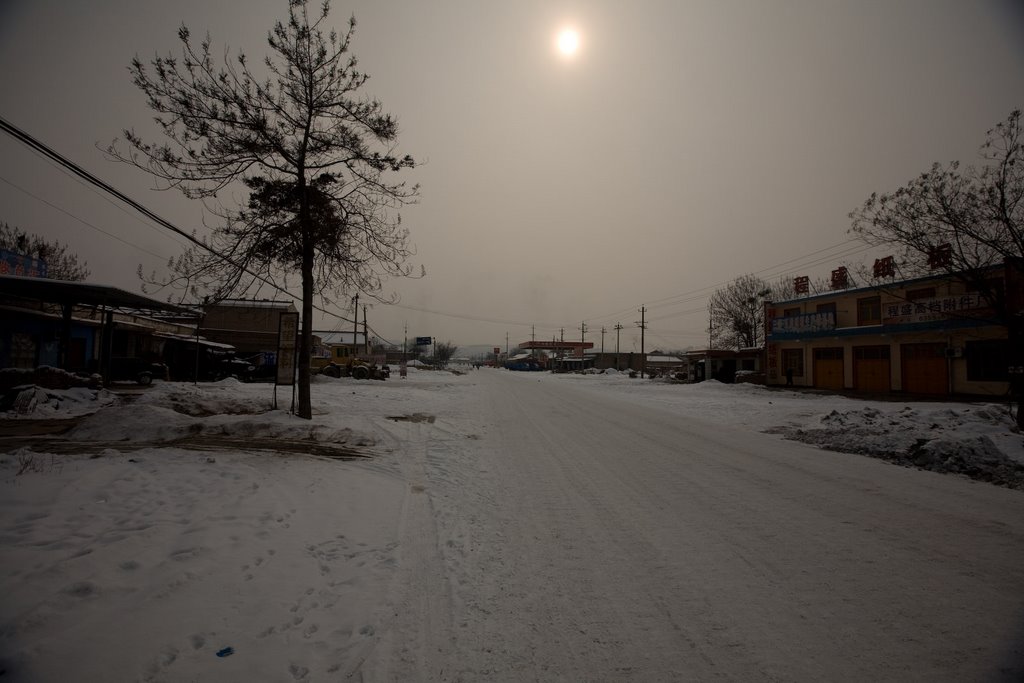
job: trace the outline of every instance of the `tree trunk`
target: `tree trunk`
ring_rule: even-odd
[[[1005,273],[1006,295],[1004,301],[1008,331],[1011,401],[1016,402],[1016,424],[1024,432],[1024,257],[1009,257],[1005,259]]]
[[[302,315],[300,340],[298,354],[298,409],[297,413],[300,418],[311,419],[312,415],[311,406],[311,362],[313,295],[313,263],[312,248],[304,250],[310,253],[303,255],[302,274]]]
[[[310,218],[304,177],[300,176],[299,183],[300,196],[299,219],[300,229],[302,233],[302,262],[301,266],[302,298],[301,330],[298,354],[298,418],[312,419],[311,402],[311,357],[314,285],[313,280],[314,248],[310,226]]]

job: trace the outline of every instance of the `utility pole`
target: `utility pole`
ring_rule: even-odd
[[[367,305],[363,304],[363,319],[364,341],[364,353],[368,355],[370,352],[370,348],[368,334],[367,311]]]
[[[536,340],[535,325],[531,325],[531,361],[535,356],[535,349],[533,346]]]
[[[616,332],[616,371],[621,370],[620,363],[620,332],[623,328],[622,323],[617,323],[613,328]]]
[[[510,333],[506,332],[506,360],[508,359],[509,355],[509,334]]]
[[[581,343],[580,352],[581,366],[581,370],[583,369],[583,365],[582,360],[584,356],[585,335],[587,330],[587,326],[585,321],[581,321]]]
[[[712,339],[713,341],[713,306],[709,306],[709,341],[708,348],[709,350],[713,348]]]
[[[641,330],[641,378],[644,378],[645,374],[646,359],[645,348],[645,332],[646,328],[645,315],[646,309],[645,306],[640,309],[641,315],[641,321],[637,322]]]
[[[357,346],[358,330],[359,297],[358,292],[354,298],[354,319],[353,340],[351,348],[353,355],[355,354],[355,350]]]
[[[605,349],[604,346],[604,341],[606,332],[606,328],[602,325],[601,334],[601,353],[603,357]]]

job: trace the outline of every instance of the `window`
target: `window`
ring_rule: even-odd
[[[985,340],[983,341],[967,341],[965,347],[965,354],[967,365],[967,381],[1008,381],[1009,351],[1009,342],[1005,340]]]
[[[877,325],[881,324],[881,297],[878,296],[863,298],[857,300],[857,322],[858,326],[871,325]]]
[[[816,312],[820,314],[830,314],[833,327],[834,326],[838,326],[838,320],[836,302],[831,302],[829,303],[821,303],[816,306]]]
[[[784,375],[791,370],[794,377],[802,377],[804,374],[803,349],[782,349],[782,370]]]
[[[783,317],[792,317],[801,315],[801,309],[798,307],[794,308],[790,308],[784,309]]]
[[[34,368],[37,364],[37,347],[35,339],[30,334],[20,333],[12,333],[11,338],[10,361],[11,366],[17,368]]]

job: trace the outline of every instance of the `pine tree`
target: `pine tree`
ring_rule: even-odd
[[[408,235],[396,210],[415,199],[419,188],[390,180],[393,174],[416,166],[412,157],[395,152],[398,124],[379,103],[360,94],[367,80],[350,50],[356,24],[352,18],[343,37],[328,28],[328,2],[311,18],[305,0],[289,0],[287,21],[277,23],[267,37],[272,52],[263,62],[267,77],[256,76],[244,54],[216,64],[209,37],[195,45],[187,28],[179,29],[182,57],[156,57],[148,68],[137,57],[130,66],[135,85],[145,94],[166,139],[161,145],[146,142],[132,130],[124,130],[124,142],[114,141],[108,151],[114,158],[136,165],[191,198],[210,199],[227,189],[249,191],[246,206],[216,211],[224,221],[205,242],[211,251],[191,250],[171,263],[172,276],[164,283],[184,284],[195,296],[233,296],[266,282],[286,282],[289,274],[299,271],[302,291],[302,322],[299,352],[298,415],[310,419],[310,358],[314,297],[341,296],[354,290],[376,296],[382,289],[383,277],[410,275]]]

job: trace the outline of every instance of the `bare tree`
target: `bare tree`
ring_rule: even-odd
[[[439,368],[445,368],[457,352],[458,348],[452,341],[446,342],[435,342],[434,347],[434,364]]]
[[[711,344],[713,348],[730,349],[755,348],[764,343],[764,302],[770,295],[771,289],[767,283],[753,275],[746,275],[738,278],[725,287],[715,291],[709,299],[709,308],[711,327]]]
[[[1008,118],[989,131],[981,148],[982,165],[963,167],[955,161],[945,165],[937,163],[906,185],[889,194],[874,193],[859,209],[851,212],[852,232],[869,244],[891,246],[899,250],[898,266],[905,275],[920,275],[940,269],[962,280],[989,300],[997,309],[1006,314],[1005,289],[993,286],[990,269],[1006,260],[1024,258],[1024,154],[1020,110],[1015,110]]]
[[[79,263],[77,254],[70,252],[67,246],[57,241],[50,241],[4,222],[0,226],[0,248],[19,254],[44,261],[46,265],[46,278],[73,281],[84,281],[90,274],[86,262]]]
[[[906,275],[944,272],[960,280],[987,299],[1001,323],[1008,327],[1010,366],[1024,366],[1024,312],[1020,292],[1006,285],[1012,281],[1020,283],[1024,275],[1024,139],[1020,110],[1014,110],[1005,120],[989,130],[980,151],[981,164],[962,168],[957,161],[944,165],[937,163],[906,185],[889,194],[873,194],[861,207],[850,214],[852,231],[869,244],[890,246],[898,250],[899,269]],[[1001,265],[1007,268],[1007,278],[993,278],[993,268]],[[1018,373],[1011,380],[1020,399],[1022,377]],[[1018,409],[1018,423],[1024,426],[1024,415]]]
[[[309,382],[314,300],[354,289],[378,295],[384,275],[409,275],[407,233],[396,210],[415,199],[419,188],[388,180],[392,174],[415,166],[413,158],[396,152],[397,121],[383,110],[382,103],[359,94],[369,76],[360,72],[350,50],[356,24],[353,17],[342,37],[328,27],[328,2],[311,18],[306,0],[289,0],[287,21],[277,23],[267,36],[271,53],[262,62],[268,76],[257,77],[243,53],[215,62],[209,37],[194,45],[187,27],[179,28],[182,56],[155,57],[148,67],[135,57],[130,68],[134,83],[145,95],[166,140],[160,144],[148,143],[132,130],[124,130],[124,142],[115,140],[107,150],[114,158],[140,167],[190,198],[209,199],[244,182],[249,203],[235,210],[221,206],[212,210],[224,220],[205,243],[209,250],[193,249],[171,264],[172,276],[165,281],[219,297],[245,291],[258,282],[278,282],[290,272],[300,272],[302,293],[302,321],[299,354],[299,416],[311,418]]]

